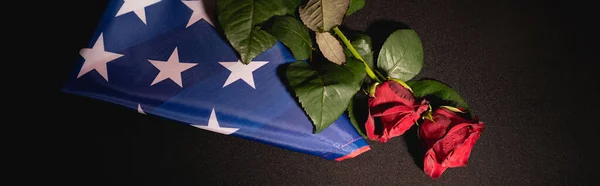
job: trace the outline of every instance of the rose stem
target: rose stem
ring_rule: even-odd
[[[370,68],[365,61],[356,50],[349,41],[344,34],[340,31],[338,27],[334,27],[333,29],[338,37],[340,38],[350,51],[354,57],[362,62],[365,66],[367,74],[370,78],[379,82],[382,82],[374,73]],[[379,73],[377,74],[381,76]]]

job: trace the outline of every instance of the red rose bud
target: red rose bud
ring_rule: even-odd
[[[378,140],[384,143],[394,137],[402,135],[407,130],[420,118],[422,113],[428,109],[428,102],[424,100],[419,103],[415,103],[415,98],[411,91],[396,81],[390,80],[377,85],[368,101],[369,111],[367,120],[365,124],[367,135],[371,140]],[[381,123],[375,123],[375,118],[380,118]]]
[[[476,142],[479,138],[484,129],[484,123],[479,121],[476,116],[473,120],[466,119],[460,116],[456,113],[446,108],[439,108],[434,111],[433,117],[433,121],[426,119],[420,126],[419,135],[421,139],[425,143],[427,150],[424,157],[424,172],[432,178],[438,179],[447,168],[460,167],[466,165],[472,149]]]

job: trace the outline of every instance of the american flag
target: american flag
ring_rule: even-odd
[[[367,143],[355,130],[346,116],[342,116],[332,125],[320,133],[312,134],[313,127],[309,119],[286,87],[283,78],[286,63],[296,61],[287,49],[279,42],[271,48],[257,57],[249,65],[243,65],[232,48],[215,29],[207,13],[206,8],[214,8],[201,1],[161,0],[111,0],[92,38],[88,48],[84,48],[80,51],[81,61],[75,68],[63,89],[64,92],[110,102],[128,107],[141,113],[155,115],[177,121],[201,129],[239,137],[332,160],[341,160],[354,157],[370,149]]]

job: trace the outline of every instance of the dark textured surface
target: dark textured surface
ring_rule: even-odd
[[[390,28],[400,28],[407,25],[420,35],[425,49],[425,65],[418,78],[432,78],[442,80],[460,92],[476,115],[487,125],[472,153],[467,167],[448,169],[439,180],[432,180],[424,174],[408,151],[407,143],[401,136],[385,144],[371,143],[372,150],[355,158],[338,163],[245,140],[204,131],[172,121],[150,116],[145,116],[119,106],[95,100],[55,92],[63,109],[52,109],[57,112],[53,145],[43,148],[53,166],[59,168],[50,172],[59,174],[54,179],[65,185],[277,185],[502,185],[591,185],[593,169],[598,166],[593,141],[599,140],[592,127],[596,125],[597,104],[588,99],[597,96],[598,84],[591,64],[598,59],[591,56],[592,46],[591,29],[593,25],[591,6],[560,1],[507,0],[503,1],[458,0],[452,1],[406,0],[367,0],[366,7],[345,19],[344,27],[369,32],[379,47],[390,32]],[[59,22],[65,25],[61,42],[69,46],[50,58],[64,62],[56,75],[62,81],[74,64],[80,48],[85,47],[105,5],[104,0],[74,2],[68,5],[80,8],[65,8]],[[56,90],[63,83],[56,80]],[[73,114],[84,119],[74,119]]]

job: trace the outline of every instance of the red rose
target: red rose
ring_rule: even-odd
[[[467,119],[448,109],[442,107],[434,111],[433,117],[433,121],[426,119],[420,126],[419,135],[425,144],[427,149],[424,158],[424,172],[432,178],[436,179],[440,177],[444,171],[448,168],[466,166],[471,150],[480,136],[484,129],[484,123],[478,121],[477,116],[472,120]]]
[[[378,140],[381,142],[386,142],[391,138],[402,135],[407,130],[420,118],[422,113],[428,109],[428,102],[424,100],[419,103],[415,103],[415,98],[410,90],[406,88],[396,81],[385,81],[376,87],[374,94],[368,100],[369,111],[367,120],[365,124],[365,128],[368,136],[371,140]],[[382,126],[376,126],[374,118],[379,117]]]

